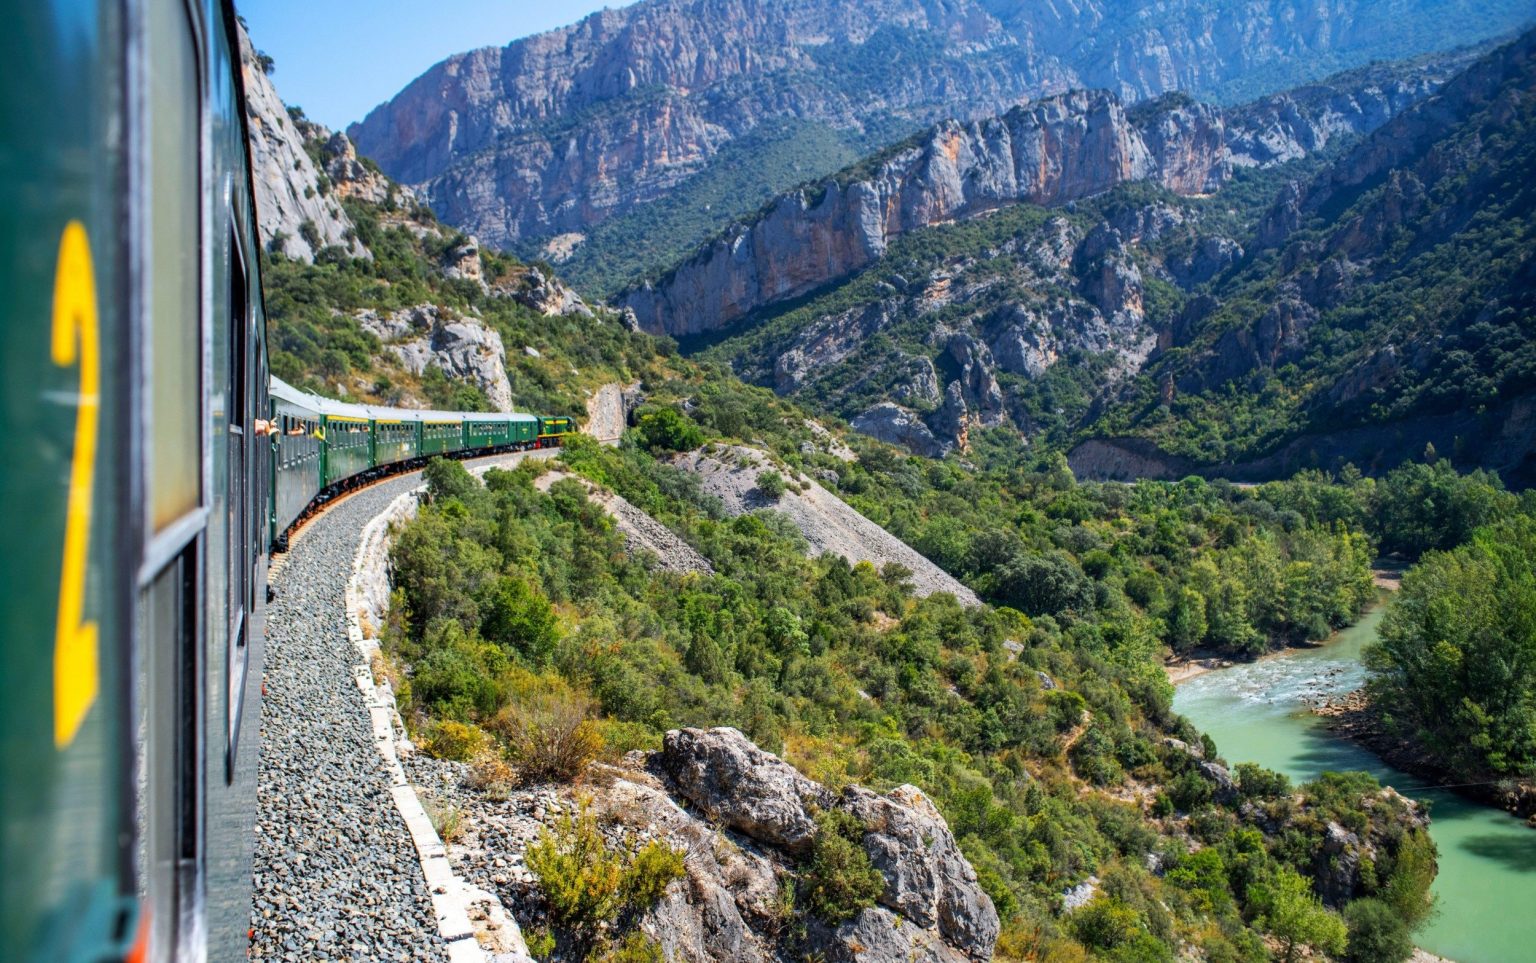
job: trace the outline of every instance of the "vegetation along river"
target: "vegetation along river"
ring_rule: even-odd
[[[1296,781],[1310,780],[1325,771],[1366,770],[1411,798],[1431,800],[1431,833],[1440,851],[1439,873],[1433,889],[1438,899],[1436,916],[1415,935],[1418,946],[1461,963],[1531,963],[1536,955],[1536,832],[1501,810],[1466,800],[1449,791],[1423,788],[1425,781],[1387,765],[1371,751],[1332,734],[1307,707],[1318,696],[1341,694],[1360,687],[1366,677],[1360,658],[1362,647],[1374,638],[1384,610],[1378,608],[1326,645],[1203,674],[1178,685],[1173,706],[1216,740],[1219,751],[1230,763],[1253,762],[1284,773]]]

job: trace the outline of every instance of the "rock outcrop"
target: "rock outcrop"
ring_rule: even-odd
[[[668,732],[658,762],[681,794],[711,821],[758,841],[799,855],[807,852],[817,832],[812,813],[829,805],[833,797],[824,788],[799,774],[793,767],[759,748],[734,729],[687,729]]]
[[[941,814],[919,789],[904,785],[882,796],[856,785],[839,793],[806,778],[732,728],[670,730],[657,753],[632,752],[617,766],[595,765],[582,787],[518,789],[499,802],[458,789],[466,767],[414,755],[407,762],[414,776],[464,812],[464,834],[448,848],[456,869],[474,885],[494,894],[524,926],[536,925],[543,904],[522,856],[546,826],[586,797],[612,839],[657,839],[685,853],[685,873],[637,923],[672,963],[767,963],[806,958],[857,963],[924,960],[933,963],[987,963],[999,933],[999,917]],[[816,833],[817,811],[843,810],[864,826],[863,849],[886,882],[875,903],[841,925],[831,926],[801,910],[795,922],[786,917],[782,894],[795,886]]]
[[[1525,14],[1507,5],[1471,20],[1451,0],[1422,0],[1386,20],[1361,0],[1227,4],[1218,14],[1196,0],[1172,0],[1149,13],[1144,4],[1123,0],[1036,5],[1000,0],[868,0],[855,4],[825,0],[652,0],[593,14],[578,23],[511,43],[458,54],[436,65],[348,131],[395,179],[422,187],[430,204],[448,221],[498,247],[574,233],[667,195],[709,165],[723,147],[775,123],[798,122],[860,133],[875,115],[913,129],[953,116],[966,120],[996,114],[1022,101],[1085,86],[1107,89],[1129,102],[1179,89],[1231,100],[1260,73],[1278,88],[1313,79],[1321,64],[1353,65],[1425,51],[1426,37],[1449,48],[1516,28]],[[828,172],[812,156],[810,177]]]
[[[708,820],[764,846],[796,856],[807,852],[817,833],[814,813],[829,808],[849,813],[864,827],[863,848],[886,882],[877,903],[840,927],[811,926],[812,939],[823,942],[827,959],[866,960],[882,959],[989,960],[999,931],[999,918],[939,811],[920,790],[905,784],[883,796],[854,785],[837,794],[801,775],[785,763],[755,746],[734,728],[673,730],[654,762],[668,777],[675,792],[701,811]]]
[[[479,387],[497,411],[510,411],[512,407],[511,387],[505,368],[505,350],[500,334],[475,317],[454,317],[433,304],[423,304],[382,315],[370,310],[358,314],[359,325],[383,340],[386,349],[397,357],[404,368],[418,376],[435,366],[450,378],[465,380]]]
[[[320,174],[304,146],[304,139],[263,68],[257,62],[254,48],[242,26],[240,30],[241,69],[244,80],[249,138],[259,231],[267,246],[293,259],[312,262],[319,248],[335,244],[353,256],[372,257],[357,239],[354,226],[340,203],[340,197],[320,191]]]
[[[627,291],[619,297],[645,331],[686,336],[727,329],[758,309],[806,294],[878,261],[896,237],[914,230],[1023,203],[1053,206],[1092,196],[1129,181],[1152,181],[1182,196],[1208,193],[1226,182],[1234,166],[1270,166],[1312,153],[1341,136],[1369,131],[1433,92],[1461,60],[1408,69],[1398,79],[1385,70],[1362,72],[1227,111],[1176,95],[1128,108],[1111,92],[1079,91],[1028,104],[986,121],[943,123],[881,159],[780,196],[761,215],[728,230],[658,280]],[[1139,310],[1139,280],[1134,265],[1123,259],[1098,263],[1099,276],[1085,292]],[[1203,280],[1234,261],[1240,250],[1230,239],[1213,239],[1190,255],[1186,277]]]

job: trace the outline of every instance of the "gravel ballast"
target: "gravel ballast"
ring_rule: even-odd
[[[268,606],[254,869],[251,958],[277,960],[441,960],[447,958],[415,847],[392,798],[385,764],[375,744],[369,711],[353,675],[360,656],[348,636],[345,594],[363,528],[398,496],[421,484],[419,471],[386,481],[348,497],[312,521],[283,559],[271,581],[277,596]]]

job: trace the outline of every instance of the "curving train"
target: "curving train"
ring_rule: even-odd
[[[0,467],[0,675],[0,869],[0,960],[55,961],[243,959],[247,957],[268,552],[310,507],[353,485],[437,457],[554,445],[574,424],[558,416],[409,411],[332,402],[269,380],[255,213],[235,15],[230,0],[0,0],[7,29],[0,48],[0,422],[6,429],[6,456]]]
[[[404,409],[345,403],[306,393],[272,377],[270,381],[271,415],[269,430],[273,439],[269,510],[271,544],[285,551],[289,531],[309,511],[335,495],[386,474],[419,467],[432,457],[466,457],[555,446],[576,428],[569,417],[506,413],[479,413]]]

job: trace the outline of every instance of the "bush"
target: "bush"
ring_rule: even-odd
[[[492,730],[504,740],[513,759],[518,764],[520,780],[525,783],[548,781],[569,782],[579,775],[603,748],[601,735],[590,717],[591,703],[586,697],[569,689],[557,679],[547,679],[547,686],[518,695],[496,715],[490,724]]]
[[[537,880],[549,910],[551,921],[580,945],[588,946],[600,929],[613,927],[650,908],[661,896],[668,884],[684,876],[684,854],[657,840],[632,855],[625,846],[609,847],[588,803],[582,802],[576,814],[564,814],[553,827],[542,831],[539,838],[527,851],[527,864]],[[624,959],[643,959],[627,955]]]
[[[485,750],[488,739],[486,733],[477,726],[444,719],[431,725],[427,731],[423,747],[435,757],[460,762],[469,761]]]
[[[1350,903],[1343,913],[1348,931],[1345,959],[1350,963],[1401,963],[1411,955],[1414,947],[1407,924],[1388,904],[1376,899],[1361,899]]]
[[[777,501],[785,492],[787,487],[784,479],[779,472],[772,470],[766,470],[759,474],[757,481],[757,490],[766,500]]]
[[[522,656],[531,664],[537,665],[546,661],[558,639],[556,618],[550,602],[522,577],[501,575],[486,591],[486,596],[480,607],[482,614],[481,633],[484,638]]]
[[[1088,947],[1103,951],[1111,950],[1131,942],[1143,931],[1140,914],[1119,900],[1101,893],[1085,906],[1073,912],[1070,918],[1072,930],[1077,939]]]
[[[1168,794],[1171,801],[1178,810],[1185,812],[1193,812],[1210,803],[1214,794],[1213,784],[1191,769],[1177,777],[1168,787]]]
[[[1246,799],[1271,799],[1290,795],[1290,780],[1284,774],[1269,770],[1252,763],[1239,763],[1236,768],[1241,795]]]
[[[700,447],[704,442],[704,435],[700,428],[674,407],[662,407],[642,412],[637,419],[637,428],[645,446],[654,452],[672,452],[687,451]]]
[[[517,773],[497,751],[485,751],[472,759],[467,783],[474,789],[494,800],[505,800],[510,794],[517,781]]]
[[[598,952],[587,958],[594,963],[663,963],[665,956],[658,943],[642,932],[638,931],[631,931],[618,941],[605,946]]]
[[[862,845],[863,826],[853,815],[835,810],[816,814],[818,831],[801,882],[800,902],[821,919],[834,925],[851,918],[873,904],[886,885],[883,875],[873,867]]]

